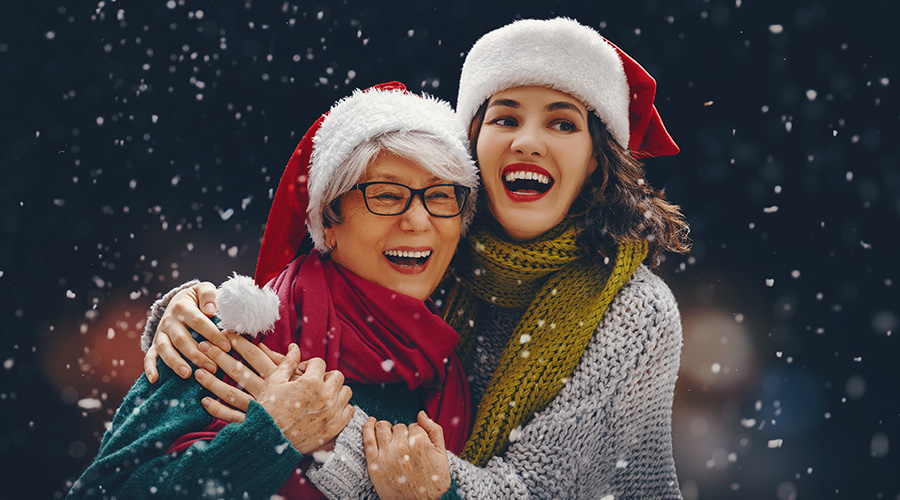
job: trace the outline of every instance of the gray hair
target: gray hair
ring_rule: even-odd
[[[323,191],[324,198],[322,219],[326,227],[344,222],[338,207],[340,197],[347,192],[362,179],[369,166],[382,155],[391,154],[417,164],[436,177],[471,188],[471,192],[460,215],[461,219],[461,237],[465,235],[466,231],[474,216],[478,183],[477,177],[472,176],[470,166],[461,165],[455,152],[442,140],[429,133],[413,130],[389,131],[373,137],[359,144],[339,167],[339,172]]]

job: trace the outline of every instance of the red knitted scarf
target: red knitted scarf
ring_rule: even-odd
[[[461,452],[472,422],[467,382],[455,350],[460,337],[438,314],[430,300],[423,302],[360,278],[314,250],[307,256],[293,260],[269,285],[278,294],[280,318],[263,342],[274,351],[285,353],[290,342],[298,342],[302,359],[324,358],[328,370],[340,370],[348,381],[370,384],[405,383],[409,389],[421,388],[424,410],[443,428],[446,448],[455,454]],[[293,474],[278,493],[287,498],[322,498],[301,472]],[[196,441],[213,439],[226,422],[217,419],[203,431],[185,435],[173,444],[169,452],[185,450]]]

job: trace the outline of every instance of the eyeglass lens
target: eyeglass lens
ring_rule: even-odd
[[[409,206],[414,195],[412,188],[401,184],[382,182],[366,184],[363,189],[366,203],[369,210],[378,215],[398,215],[404,212]],[[459,214],[465,201],[467,193],[464,187],[449,184],[431,186],[422,190],[415,190],[415,194],[420,194],[427,211],[434,216],[451,217]]]

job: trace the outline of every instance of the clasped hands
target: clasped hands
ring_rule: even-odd
[[[201,401],[209,414],[229,422],[242,422],[251,400],[259,402],[298,451],[304,454],[333,449],[335,436],[347,425],[355,410],[348,404],[351,392],[339,370],[325,372],[325,364],[319,357],[300,362],[299,347],[291,343],[286,357],[274,352],[262,343],[257,346],[240,336],[225,332],[234,348],[257,372],[250,369],[220,349],[204,341],[198,347],[248,392],[223,382],[204,369],[198,369],[195,374],[198,381],[221,399],[205,398]],[[380,499],[438,498],[450,488],[449,464],[445,451],[442,428],[421,411],[416,422],[408,426],[369,418],[362,430],[368,472]]]
[[[243,337],[229,332],[222,332],[207,318],[215,312],[215,286],[210,283],[200,283],[176,294],[162,318],[144,364],[148,380],[155,382],[158,377],[155,367],[158,355],[183,378],[189,377],[190,370],[181,355],[185,355],[201,368],[194,373],[199,383],[220,399],[206,398],[201,401],[211,415],[229,422],[243,422],[251,400],[256,400],[268,413],[294,447],[303,454],[332,450],[336,437],[352,418],[355,409],[348,404],[352,393],[339,370],[326,372],[324,360],[314,358],[301,362],[299,348],[294,344],[290,345],[287,355],[276,353],[263,344],[255,345]],[[383,499],[418,498],[438,498],[449,489],[451,483],[441,427],[421,411],[416,422],[408,426],[369,418],[362,430],[368,472],[379,497]],[[211,375],[219,367],[247,391],[228,384]],[[188,326],[216,344],[204,341],[198,345],[189,334]],[[250,364],[249,368],[225,352],[232,347]]]

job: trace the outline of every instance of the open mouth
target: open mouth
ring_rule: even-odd
[[[510,192],[518,195],[529,196],[543,195],[550,190],[554,183],[554,179],[544,169],[531,165],[523,165],[521,166],[511,165],[503,171],[503,182],[506,189]]]
[[[421,251],[411,251],[389,250],[383,253],[389,261],[396,265],[404,267],[416,267],[424,265],[429,259],[433,253],[431,250]]]

